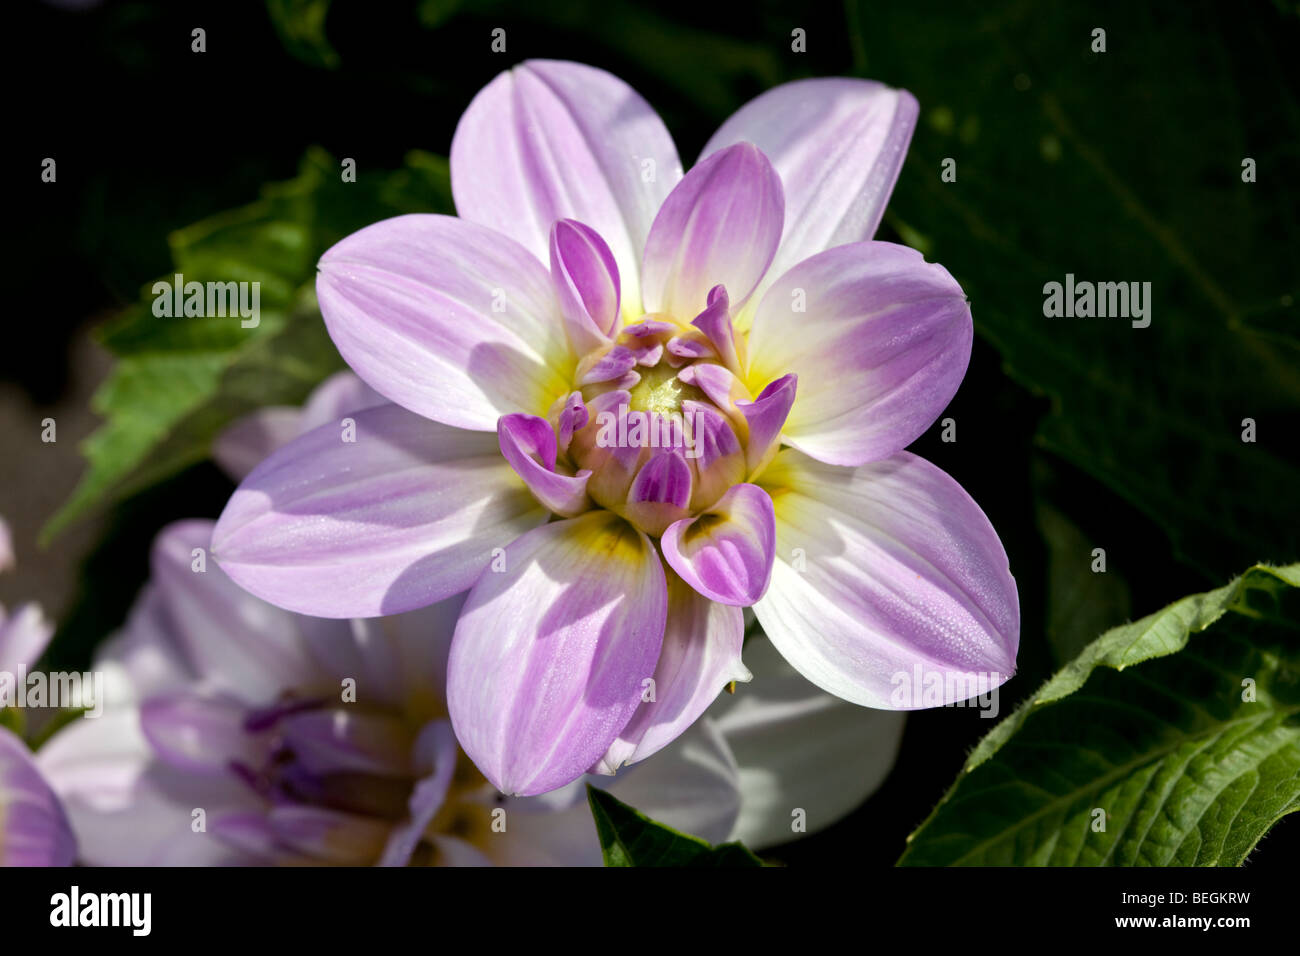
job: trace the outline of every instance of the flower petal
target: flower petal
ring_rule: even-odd
[[[282,406],[268,406],[240,418],[221,432],[213,442],[212,455],[219,466],[236,481],[242,480],[269,454],[299,435],[330,422],[337,422],[348,413],[383,404],[388,402],[351,371],[343,371],[334,374],[314,389],[301,409]]]
[[[749,433],[746,448],[746,464],[751,477],[761,471],[780,447],[781,433],[797,394],[797,374],[788,374],[767,385],[753,401],[741,399],[734,403],[746,421]]]
[[[808,257],[838,245],[870,239],[874,235],[901,168],[918,114],[918,103],[910,93],[867,80],[836,78],[812,78],[784,84],[759,95],[727,119],[705,146],[700,161],[739,142],[752,143],[768,157],[780,177],[785,193],[784,229],[780,247],[768,275],[769,281]]]
[[[459,215],[510,236],[545,262],[552,223],[563,218],[577,219],[595,229],[608,243],[621,274],[624,312],[640,315],[639,259],[654,215],[683,173],[671,136],[653,109],[623,81],[600,69],[567,61],[531,60],[498,76],[473,99],[457,126],[450,153],[452,190]]]
[[[429,715],[443,711],[446,677],[446,661],[454,628],[466,595],[462,593],[413,611],[381,618],[338,620],[302,618],[303,624],[319,624],[327,627],[309,627],[308,644],[322,678],[322,687],[338,688],[344,678],[354,678],[359,702],[396,708],[413,715]]]
[[[605,786],[614,796],[655,820],[712,843],[723,842],[738,814],[740,799],[737,768],[733,755],[715,725],[706,718],[698,721],[671,746],[662,751],[653,759],[626,768],[613,778],[599,778],[592,783]]]
[[[243,587],[278,606],[322,617],[371,617],[419,608],[467,588],[491,559],[492,553],[547,516],[502,458],[495,436],[461,430],[426,421],[396,406],[388,405],[356,413],[356,442],[344,442],[334,425],[316,429],[276,452],[239,486],[213,531],[213,552],[223,569]]]
[[[550,239],[550,265],[565,323],[566,332],[576,354],[580,356],[609,343],[619,317],[620,291],[618,270],[607,244],[593,229],[575,220],[558,220],[553,227]]]
[[[403,719],[390,713],[361,711],[346,703],[327,709],[307,710],[284,717],[278,725],[285,744],[294,752],[296,761],[309,773],[321,776],[334,773],[359,773],[396,777],[409,774],[413,736]]]
[[[64,809],[40,771],[23,741],[4,727],[0,727],[0,866],[35,867],[72,865],[76,852],[76,843]]]
[[[442,835],[434,835],[429,840],[434,850],[433,865],[441,867],[493,867],[493,859],[466,841],[453,837]]]
[[[628,517],[652,534],[659,533],[671,523],[681,518],[686,511],[692,496],[692,474],[681,453],[676,447],[655,452],[639,470],[629,489],[625,506]]]
[[[753,608],[768,637],[795,668],[816,685],[847,700],[880,709],[918,709],[922,702],[897,698],[898,681],[910,679],[914,671],[988,681],[981,690],[1004,682],[1014,671],[1019,632],[1018,595],[1002,545],[987,518],[956,481],[931,464],[906,452],[852,470],[820,463],[790,448],[780,453],[762,478],[775,503],[777,560],[768,594]],[[972,697],[945,693],[942,703]]]
[[[278,842],[321,863],[344,865],[370,865],[379,859],[389,835],[387,822],[370,817],[313,805],[286,803],[274,807],[265,815]]]
[[[16,564],[15,553],[13,548],[11,531],[6,521],[0,515],[0,572],[11,570]]]
[[[244,725],[248,711],[244,705],[228,698],[186,691],[179,691],[150,698],[140,708],[141,729],[156,754],[171,766],[191,774],[226,775],[233,761],[248,767],[260,767],[270,754],[267,740],[247,732]]]
[[[355,412],[385,404],[387,400],[353,372],[346,370],[332,375],[314,389],[302,407],[298,433],[302,434],[326,424],[339,424],[342,417]]]
[[[590,414],[580,391],[573,391],[566,401],[559,415],[557,426],[557,451],[567,454],[573,435],[587,425]]]
[[[740,362],[736,345],[735,331],[731,314],[729,297],[725,287],[720,284],[712,288],[707,297],[707,307],[690,323],[705,335],[718,357],[726,368],[736,374],[740,373]]]
[[[302,822],[283,815],[275,822],[263,807],[251,810],[237,810],[221,814],[208,823],[208,831],[214,838],[211,842],[228,849],[244,858],[235,865],[280,866],[321,866],[324,861],[320,855],[303,851],[290,846],[285,839],[301,840],[304,829]],[[163,861],[157,865],[169,865]]]
[[[0,606],[0,672],[18,673],[31,667],[41,656],[53,635],[55,629],[37,603],[25,603],[6,616],[4,608]]]
[[[941,265],[927,263],[917,251],[891,243],[867,242],[838,247],[804,261],[776,280],[759,305],[750,335],[749,383],[753,388],[791,370],[799,375],[799,390],[784,427],[786,441],[815,458],[832,464],[855,465],[888,457],[908,445],[929,427],[956,393],[969,362],[973,337],[971,312],[961,288]]]
[[[765,156],[750,144],[739,144],[719,152],[695,166],[667,198],[655,219],[646,242],[643,275],[646,312],[664,312],[686,323],[708,308],[710,291],[718,284],[725,286],[732,310],[739,310],[767,270],[780,240],[783,213],[782,184]]]
[[[558,448],[554,428],[544,419],[536,416],[514,414],[503,416],[498,423],[498,437],[500,450],[510,466],[545,507],[558,515],[573,516],[586,510],[591,506],[585,490],[591,471],[582,469],[575,475],[566,475],[555,471]]]
[[[64,804],[78,839],[80,861],[92,865],[138,866],[165,863],[232,862],[233,849],[214,836],[221,815],[258,806],[261,798],[234,776],[207,776],[180,771],[157,760],[141,731],[138,711],[129,708],[107,712],[99,718],[77,720],[60,730],[38,751],[36,762]],[[209,833],[197,833],[192,830],[194,808],[206,810]]]
[[[106,707],[131,707],[147,696],[187,686],[196,680],[197,672],[186,649],[174,635],[164,595],[155,582],[147,583],[131,609],[123,629],[103,644],[96,653],[95,669],[105,674],[104,696]],[[258,601],[249,594],[249,601]]]
[[[450,724],[444,720],[430,722],[422,729],[412,749],[411,760],[421,777],[414,785],[409,801],[409,817],[392,830],[377,866],[403,866],[407,865],[429,826],[445,801],[456,767],[458,755],[458,745]]]
[[[585,792],[586,782],[603,789],[660,823],[714,843],[725,840],[735,824],[741,804],[735,760],[717,728],[706,718],[695,723],[654,758],[620,770],[616,776],[590,776],[542,797],[508,799],[505,804],[508,822],[506,831],[487,848],[497,862],[511,865],[578,866],[601,866],[602,855]]]
[[[775,535],[772,499],[764,489],[752,484],[742,483],[732,487],[710,508],[696,517],[677,521],[664,532],[661,542],[664,559],[692,587],[707,598],[726,605],[749,606],[759,600],[767,589],[774,562]]]
[[[891,769],[902,737],[905,714],[862,707],[822,691],[801,676],[784,660],[769,639],[752,639],[745,646],[745,657],[755,679],[732,695],[720,695],[705,717],[719,727],[738,764],[742,796],[740,816],[730,837],[756,850],[788,842],[805,832],[817,832],[845,817],[879,787]],[[792,827],[794,810],[803,809],[805,830],[795,834]]]
[[[593,772],[612,775],[623,764],[633,764],[659,752],[692,725],[731,681],[748,682],[752,676],[741,660],[741,648],[744,641],[743,613],[740,608],[720,604],[703,597],[675,574],[668,575],[668,613],[661,652],[654,673],[654,698],[648,701],[644,692],[638,709]]]
[[[505,793],[531,795],[554,789],[579,777],[605,753],[640,703],[643,681],[654,673],[666,621],[666,585],[661,563],[650,540],[611,512],[596,511],[530,531],[505,550],[505,571],[484,573],[469,595],[456,630],[449,661],[448,706],[457,737],[466,753],[497,788]]]
[[[215,525],[209,520],[185,520],[167,525],[154,540],[150,556],[151,577],[158,596],[160,618],[131,622],[152,634],[165,633],[164,645],[178,650],[176,657],[193,666],[194,673],[212,690],[219,690],[248,703],[273,699],[282,691],[300,684],[304,673],[311,673],[311,660],[294,616],[257,598],[231,580],[218,565],[207,560]]]
[[[235,481],[241,480],[274,450],[297,436],[302,413],[299,409],[285,406],[267,406],[240,418],[223,430],[213,441],[211,453],[218,466]]]
[[[380,394],[420,415],[452,426],[493,431],[499,415],[512,412],[544,412],[565,390],[571,360],[549,273],[533,255],[500,233],[457,218],[438,215],[407,215],[375,223],[338,242],[321,257],[316,287],[321,311],[331,338],[350,367]]]

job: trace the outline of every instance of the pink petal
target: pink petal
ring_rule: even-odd
[[[209,776],[180,771],[159,761],[141,732],[138,711],[129,708],[105,713],[101,718],[75,721],[55,734],[38,752],[36,761],[64,804],[78,839],[80,861],[88,864],[130,866],[251,862],[214,834],[222,815],[253,808],[261,799],[233,775]],[[207,811],[208,833],[196,833],[191,829],[193,808],[203,808]]]
[[[521,537],[506,549],[504,572],[486,572],[471,591],[455,633],[449,662],[448,703],[453,726],[465,752],[498,789],[509,794],[540,794],[578,778],[604,754],[639,705],[644,680],[652,676],[662,641],[667,605],[664,572],[650,539],[610,512],[595,511],[579,517],[546,525]]]
[[[213,554],[227,573],[244,588],[281,607],[322,617],[369,617],[415,609],[466,589],[491,560],[493,551],[547,518],[545,513],[502,459],[495,435],[464,431],[427,421],[390,404],[356,413],[356,442],[343,442],[335,426],[321,427],[279,450],[253,472],[234,494],[213,531]]]
[[[10,570],[16,565],[15,554],[13,547],[11,530],[4,518],[0,516],[0,572]]]
[[[557,429],[557,450],[567,454],[573,435],[585,427],[589,420],[590,414],[580,391],[575,391],[570,394],[560,414]]]
[[[300,432],[301,411],[297,408],[282,406],[267,406],[240,418],[223,430],[213,441],[212,456],[219,467],[235,481],[241,480],[274,450],[296,437]]]
[[[685,515],[692,496],[692,474],[678,449],[660,450],[642,465],[630,487],[625,505],[629,518],[652,534],[662,533],[662,529]]]
[[[972,312],[960,287],[943,267],[925,262],[920,253],[906,247],[882,242],[864,242],[839,247],[810,258],[777,279],[759,304],[750,335],[750,387],[791,371],[799,375],[799,391],[783,428],[786,441],[813,457],[832,464],[855,465],[885,458],[907,446],[929,427],[956,393],[968,365],[973,339]],[[794,311],[793,304],[802,300],[805,311]]]
[[[789,374],[771,383],[752,401],[739,399],[735,404],[746,420],[749,433],[746,449],[747,465],[751,476],[761,470],[780,446],[781,434],[796,396],[797,386],[797,375]]]
[[[315,388],[303,405],[299,425],[299,435],[326,424],[338,425],[343,417],[355,412],[385,404],[387,400],[353,372],[345,370],[332,375]]]
[[[776,563],[767,595],[755,605],[755,613],[772,642],[800,673],[826,691],[856,703],[882,709],[916,709],[925,706],[919,686],[911,696],[898,696],[921,675],[921,681],[945,680],[943,704],[995,688],[1014,672],[1019,633],[1018,594],[1000,540],[983,512],[953,479],[931,464],[906,452],[853,469],[823,464],[790,448],[781,452],[762,478],[776,502]],[[956,681],[979,687],[974,693],[961,693]]]
[[[739,144],[709,157],[693,168],[667,198],[656,217],[646,243],[643,275],[647,312],[664,312],[685,323],[709,307],[709,291],[719,284],[724,285],[733,309],[740,309],[770,265],[780,239],[783,211],[781,182],[765,156],[750,144]]]
[[[804,808],[807,833],[822,831],[858,808],[880,785],[891,770],[903,735],[905,714],[859,706],[822,691],[795,671],[768,640],[758,637],[746,642],[745,659],[755,679],[732,694],[721,694],[703,719],[716,725],[737,759],[743,796],[740,817],[730,837],[756,850],[788,842],[799,836],[792,831],[792,808]]]
[[[654,700],[644,700],[593,772],[611,774],[624,764],[633,764],[659,752],[692,725],[731,681],[749,682],[751,675],[740,659],[744,640],[744,615],[740,608],[720,604],[702,596],[675,574],[668,575],[668,613],[661,653],[654,674]]]
[[[701,330],[709,340],[722,363],[730,370],[739,374],[740,367],[728,293],[724,285],[716,285],[708,294],[706,308],[692,321],[692,325]]]
[[[141,627],[163,647],[177,651],[164,665],[168,671],[182,663],[208,686],[250,703],[275,698],[279,693],[300,683],[304,674],[311,673],[311,659],[294,616],[255,597],[231,580],[210,554],[214,523],[207,520],[186,520],[167,525],[154,540],[150,556],[150,567],[159,605],[158,617],[132,618],[132,628]]]
[[[32,667],[41,656],[53,635],[54,627],[37,603],[25,603],[8,614],[0,606],[0,671],[14,674]]]
[[[900,171],[918,114],[918,105],[912,94],[863,79],[815,78],[791,82],[765,92],[734,113],[705,145],[700,161],[739,142],[752,143],[769,158],[784,185],[785,211],[782,241],[769,272],[769,281],[808,257],[838,245],[870,239],[874,234]]]
[[[236,481],[240,481],[273,451],[299,435],[328,423],[338,423],[349,413],[384,404],[388,401],[350,371],[342,371],[331,376],[314,389],[301,409],[279,406],[271,406],[260,409],[236,421],[219,434],[213,443],[212,454],[218,465]]]
[[[585,488],[591,472],[585,469],[572,476],[556,472],[557,440],[553,428],[546,420],[535,416],[515,414],[504,416],[498,422],[499,447],[509,465],[545,507],[561,516],[575,516],[591,507]]]
[[[378,866],[406,866],[444,802],[455,771],[459,752],[458,745],[450,724],[444,720],[430,722],[422,729],[413,747],[412,760],[421,776],[414,785],[409,802],[409,817],[393,829],[389,836]]]
[[[132,707],[145,697],[186,686],[195,681],[197,672],[187,649],[174,632],[166,602],[160,588],[152,581],[147,583],[129,613],[126,623],[120,632],[102,645],[96,655],[96,667],[105,673],[104,696],[108,707]]]
[[[773,505],[767,492],[755,485],[742,483],[734,486],[703,514],[676,522],[664,532],[661,543],[665,561],[701,595],[723,604],[747,607],[759,600],[766,591],[773,567],[775,539]]]
[[[558,219],[576,219],[595,229],[609,245],[621,278],[624,307],[632,316],[640,313],[639,265],[649,227],[664,199],[681,178],[681,165],[669,133],[651,107],[633,90],[613,75],[586,65],[560,61],[531,60],[496,77],[468,106],[457,127],[450,153],[453,194],[459,215],[508,235],[545,262],[551,225]]]
[[[72,866],[76,852],[76,844],[68,819],[60,802],[40,772],[25,744],[6,728],[0,726],[0,866],[29,867]]]
[[[620,296],[619,275],[612,255],[606,243],[594,230],[575,220],[559,220],[552,228],[550,243],[550,263],[569,340],[578,356],[610,343],[609,337],[616,326],[619,316]]]
[[[541,414],[566,390],[569,353],[549,273],[533,255],[500,233],[451,216],[409,215],[382,221],[347,236],[320,259],[316,290],[327,329],[344,360],[377,392],[419,415],[457,427],[493,431],[499,415],[519,411]]]
[[[245,705],[230,698],[190,691],[178,691],[148,699],[140,708],[141,728],[156,754],[170,765],[189,774],[226,775],[233,760],[250,767],[261,766],[269,755],[269,742],[263,737],[258,737],[246,731],[245,722],[249,712]]]

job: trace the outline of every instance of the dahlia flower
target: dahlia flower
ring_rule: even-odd
[[[165,528],[153,546],[151,578],[121,633],[106,643],[95,666],[105,672],[108,700],[103,716],[61,728],[37,754],[37,763],[64,802],[86,863],[98,865],[302,864],[599,864],[601,855],[581,781],[543,797],[507,798],[487,782],[460,750],[448,724],[442,693],[448,651],[463,595],[390,619],[350,621],[308,618],[273,607],[234,585],[217,566],[195,562],[210,540],[211,521],[183,521]],[[902,715],[871,713],[841,703],[765,661],[769,696],[736,701],[714,721],[706,717],[655,758],[597,783],[665,823],[714,841],[741,837],[760,847],[790,840],[792,808],[806,807],[810,830],[833,823],[877,786],[893,761]],[[812,760],[805,742],[812,733],[824,742]],[[748,760],[738,766],[728,735]],[[773,744],[753,756],[757,739]]]
[[[458,217],[413,214],[376,223],[340,241],[320,259],[317,293],[325,325],[345,361],[386,403],[300,436],[253,469],[230,500],[215,529],[212,552],[233,581],[275,605],[305,614],[349,619],[403,613],[467,591],[448,658],[448,712],[458,740],[484,776],[505,794],[534,795],[647,758],[691,726],[726,685],[749,676],[741,656],[746,606],[786,660],[812,683],[857,705],[902,710],[970,697],[968,673],[990,689],[1013,673],[1019,632],[1018,598],[1004,549],[984,513],[951,477],[903,449],[937,418],[964,378],[972,341],[972,316],[959,284],[912,249],[871,240],[901,165],[918,109],[911,95],[863,80],[813,78],[763,93],[725,122],[684,176],[670,135],[649,104],[615,76],[581,64],[533,60],[494,79],[460,118],[449,158]],[[896,691],[913,673],[940,679],[941,699]]]
[[[70,866],[75,858],[76,846],[72,831],[60,802],[38,769],[24,742],[8,729],[0,725],[0,866]]]
[[[61,804],[40,772],[23,740],[0,723],[0,866],[67,866],[74,861],[75,839]],[[0,683],[16,680],[16,675],[26,674],[44,650],[53,634],[52,628],[37,605],[29,602],[10,614],[0,605]],[[7,525],[0,518],[0,571],[13,565],[13,552]]]

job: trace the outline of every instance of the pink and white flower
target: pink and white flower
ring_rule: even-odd
[[[38,753],[37,762],[63,800],[77,834],[83,862],[101,865],[308,864],[382,865],[599,864],[601,855],[581,781],[539,798],[505,797],[482,776],[456,744],[442,696],[447,654],[463,597],[390,618],[349,621],[309,618],[271,606],[236,586],[218,567],[199,562],[213,528],[209,521],[185,521],[164,528],[152,550],[152,576],[122,632],[105,645],[95,666],[107,673],[108,703],[103,716],[64,727]],[[894,759],[902,715],[869,712],[838,702],[772,660],[766,698],[753,697],[715,722],[705,717],[651,761],[592,781],[672,826],[717,842],[732,836],[762,847],[790,839],[791,806],[806,807],[812,830],[835,821],[877,787]],[[724,722],[743,750],[758,736],[776,745],[739,766],[720,727]],[[813,761],[805,739],[810,732],[822,738]]]
[[[41,773],[23,741],[8,729],[0,725],[0,867],[69,866],[75,860],[76,846],[72,830],[60,802]]]
[[[73,863],[76,847],[72,831],[62,806],[38,768],[24,741],[0,722],[0,866],[67,866]],[[10,614],[0,605],[0,684],[7,684],[0,708],[15,696],[15,681],[28,672],[46,648],[54,631],[37,604],[26,603]],[[13,565],[13,550],[6,522],[0,517],[0,571]]]
[[[496,78],[474,99],[458,125],[450,157],[458,216],[406,216],[377,223],[341,241],[322,257],[316,291],[329,333],[352,370],[389,402],[355,414],[355,442],[341,441],[337,425],[316,428],[275,452],[243,481],[215,527],[213,553],[234,581],[276,606],[337,619],[401,614],[467,591],[447,664],[449,718],[463,747],[488,780],[507,794],[536,795],[652,755],[692,725],[729,681],[744,680],[742,608],[750,605],[774,645],[801,675],[840,698],[873,708],[919,707],[891,693],[899,672],[985,674],[985,689],[1013,673],[1019,633],[1018,597],[1003,547],[985,515],[952,478],[903,449],[936,419],[958,388],[969,360],[973,320],[961,288],[943,268],[900,246],[871,240],[902,162],[918,110],[910,94],[858,79],[809,79],[769,90],[726,121],[685,176],[669,133],[649,105],[617,77],[580,64],[534,60]],[[655,415],[668,442],[628,438]]]

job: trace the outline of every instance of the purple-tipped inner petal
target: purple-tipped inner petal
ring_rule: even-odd
[[[752,484],[739,484],[732,488],[708,511],[698,517],[677,521],[665,531],[661,542],[664,559],[683,579],[704,596],[723,604],[739,606],[752,605],[763,596],[770,581],[775,555],[775,518],[773,504],[766,491]]]
[[[604,240],[590,227],[571,219],[564,219],[556,222],[552,228],[550,240],[550,257],[551,269],[570,342],[581,355],[605,343],[617,324],[620,304],[620,286],[618,270],[613,256]]]
[[[557,452],[557,440],[551,425],[543,418],[521,414],[502,416],[498,424],[498,435],[502,453],[516,474],[525,481],[542,504],[557,514],[570,517],[580,513],[590,507],[585,489],[591,472],[585,469],[572,476],[556,472]]]
[[[781,431],[796,397],[797,379],[796,374],[788,374],[768,385],[753,402],[742,400],[735,403],[748,424],[747,462],[751,475],[758,471],[779,448]]]
[[[736,347],[735,334],[730,312],[729,299],[725,287],[719,284],[711,290],[708,297],[708,306],[691,323],[705,335],[723,364],[735,374],[740,374],[740,365]]]

